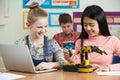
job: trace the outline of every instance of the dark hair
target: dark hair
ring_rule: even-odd
[[[30,9],[28,13],[27,20],[30,24],[34,23],[38,18],[39,17],[47,17],[48,15],[46,11],[39,7],[39,3],[35,2],[33,2],[29,5],[29,9]]]
[[[62,22],[63,23],[65,24],[66,23],[70,23],[68,22],[72,23],[72,19],[70,15],[71,14],[65,13],[61,14],[60,14],[59,18],[59,22],[60,26]]]
[[[97,21],[99,26],[99,28],[101,35],[105,36],[109,36],[112,34],[110,34],[107,22],[106,17],[104,10],[100,7],[96,5],[92,5],[87,7],[86,7],[84,11],[83,12],[81,19],[81,23],[82,29],[81,36],[80,34],[79,38],[84,38],[82,39],[88,38],[88,34],[85,32],[84,27],[84,20],[83,22],[84,17],[87,17]]]

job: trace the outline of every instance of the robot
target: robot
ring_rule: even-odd
[[[107,54],[102,48],[95,46],[83,46],[82,48],[81,46],[78,52],[79,55],[80,53],[81,59],[81,63],[80,64],[76,64],[68,62],[67,61],[66,65],[63,66],[63,71],[67,71],[78,72],[86,73],[94,71],[92,70],[92,66],[90,66],[90,63],[88,59],[88,53],[95,52],[96,52],[102,55],[102,54],[106,54],[107,56]]]

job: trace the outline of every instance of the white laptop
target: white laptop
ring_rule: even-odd
[[[8,44],[0,44],[0,52],[5,66],[7,70],[19,71],[24,72],[38,73],[42,73],[47,72],[55,71],[58,69],[49,69],[40,71],[36,71],[33,63],[32,58],[31,56],[27,45],[22,45]]]

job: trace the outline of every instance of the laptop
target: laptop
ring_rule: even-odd
[[[37,73],[41,73],[55,71],[58,69],[49,69],[43,70],[39,71],[41,70],[37,71],[36,72],[35,67],[33,63],[32,58],[27,45],[24,45],[20,44],[22,45],[10,44],[0,44],[0,52],[5,66],[7,70],[17,71],[26,72]]]

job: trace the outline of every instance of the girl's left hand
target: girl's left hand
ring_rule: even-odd
[[[98,71],[102,72],[106,72],[110,71],[110,70],[109,66],[102,66],[98,68],[94,71],[96,72],[100,72]]]
[[[105,71],[104,72],[110,71],[110,68],[107,66],[103,66],[96,64],[91,64],[93,71],[97,72],[101,71],[101,72]]]

